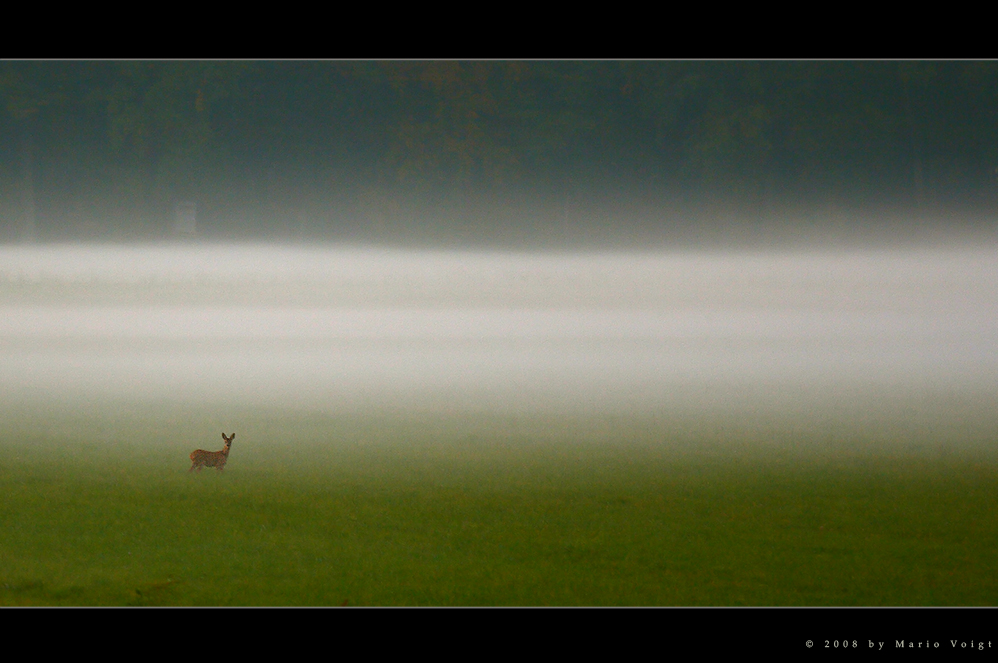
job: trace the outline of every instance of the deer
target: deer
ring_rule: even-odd
[[[196,469],[200,473],[202,466],[215,467],[219,472],[223,471],[225,465],[228,457],[232,442],[235,437],[235,432],[228,438],[223,431],[222,436],[225,441],[224,449],[220,451],[207,451],[199,449],[194,451],[190,454],[192,465],[189,471],[190,472]]]

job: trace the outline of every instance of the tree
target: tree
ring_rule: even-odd
[[[19,127],[21,160],[21,240],[30,243],[35,241],[37,233],[36,222],[35,177],[36,168],[35,149],[35,124],[40,113],[48,107],[64,105],[66,100],[65,86],[67,73],[63,67],[54,67],[49,63],[18,61],[3,62],[0,71],[0,93],[6,111]]]
[[[107,96],[108,131],[111,148],[143,172],[146,185],[146,202],[161,206],[180,199],[196,199],[203,195],[213,144],[211,113],[213,105],[236,92],[246,66],[240,63],[179,61],[175,62],[119,62]]]

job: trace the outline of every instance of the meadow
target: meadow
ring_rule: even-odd
[[[731,433],[683,438],[633,421],[434,415],[411,416],[390,411],[334,417],[308,411],[249,409],[237,413],[236,439],[225,472],[188,473],[190,450],[222,448],[221,431],[212,410],[180,405],[90,404],[88,413],[48,406],[7,408],[0,426],[0,605],[131,606],[878,606],[993,605],[998,603],[998,466],[990,446],[913,444],[910,438],[873,447],[856,438],[787,444],[733,443]]]
[[[564,254],[382,250],[344,247],[175,244],[0,246],[0,605],[89,606],[969,606],[998,604],[998,413],[994,389],[998,366],[998,260],[991,246],[843,250],[693,251]],[[188,472],[193,449],[221,450],[223,433],[236,435],[225,471]]]

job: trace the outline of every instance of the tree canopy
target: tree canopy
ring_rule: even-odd
[[[721,198],[751,207],[791,201],[806,205],[838,200],[918,206],[994,207],[998,158],[998,62],[460,61],[282,61],[276,62],[126,61],[70,62],[0,61],[0,189],[5,195],[0,212],[13,227],[21,201],[14,193],[30,162],[41,232],[72,234],[89,227],[94,234],[162,229],[176,200],[196,200],[222,232],[265,231],[274,218],[308,218],[313,230],[349,220],[316,209],[334,199],[340,209],[361,210],[363,200],[442,200],[476,193],[526,191],[552,195],[661,195],[694,205]]]

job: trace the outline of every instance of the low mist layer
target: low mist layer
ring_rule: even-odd
[[[637,418],[710,422],[725,418],[774,428],[858,428],[873,434],[988,437],[998,430],[993,383],[998,371],[998,254],[989,246],[832,251],[534,254],[244,245],[66,246],[0,247],[0,388],[8,402],[26,398],[70,402],[112,398],[305,408],[331,414],[377,408],[457,414],[479,412]]]

